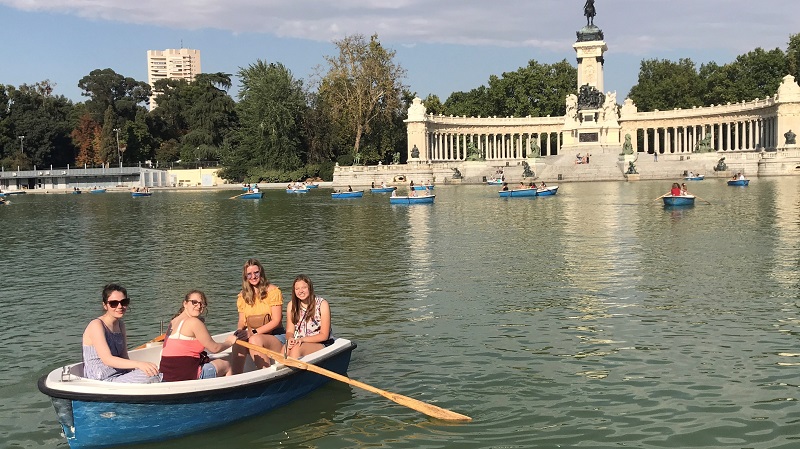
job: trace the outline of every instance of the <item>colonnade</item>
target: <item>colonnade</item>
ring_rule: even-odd
[[[666,154],[694,152],[699,142],[708,136],[710,137],[710,147],[714,151],[754,150],[768,148],[775,148],[778,142],[776,116],[767,116],[734,121],[721,121],[705,124],[665,126],[659,127],[639,127],[635,129],[636,139],[633,143],[638,152]]]
[[[563,142],[562,133],[558,132],[535,132],[523,133],[519,132],[501,133],[465,133],[454,131],[426,131],[428,153],[426,159],[433,162],[448,161],[463,161],[469,157],[471,147],[487,160],[516,160],[533,157],[531,146],[534,141],[539,148],[539,156],[556,155]]]

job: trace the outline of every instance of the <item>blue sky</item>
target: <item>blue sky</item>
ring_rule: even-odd
[[[260,59],[285,64],[296,77],[307,82],[325,55],[337,53],[331,41],[350,34],[378,35],[383,45],[396,51],[396,61],[409,72],[404,83],[421,98],[432,92],[444,101],[452,92],[472,89],[487,83],[490,75],[516,70],[532,59],[548,64],[565,59],[575,66],[575,32],[586,24],[581,0],[225,0],[0,0],[0,42],[0,83],[17,86],[48,79],[57,84],[55,92],[76,101],[83,101],[77,82],[95,68],[110,68],[125,76],[146,82],[146,51],[185,47],[201,50],[202,71],[234,73]],[[713,61],[724,64],[757,47],[785,50],[790,34],[800,33],[800,1],[789,0],[596,0],[596,25],[603,29],[609,50],[605,53],[605,91],[615,90],[620,103],[637,79],[641,60],[691,58],[698,64]],[[230,94],[239,92],[236,79]]]

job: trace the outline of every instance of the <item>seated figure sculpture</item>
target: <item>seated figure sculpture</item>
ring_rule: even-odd
[[[715,171],[725,171],[727,170],[727,166],[725,162],[725,157],[721,157],[723,158],[720,158],[717,164],[713,169]]]

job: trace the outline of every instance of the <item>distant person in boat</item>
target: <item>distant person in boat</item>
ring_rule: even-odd
[[[519,185],[518,189],[525,189],[525,185],[523,181],[520,181],[520,185]]]
[[[84,367],[84,377],[95,380],[126,383],[149,383],[160,382],[161,377],[155,364],[143,361],[130,360],[128,356],[126,327],[122,319],[128,309],[131,301],[125,288],[114,283],[105,285],[102,292],[102,302],[105,313],[101,316],[91,321],[84,331],[82,339],[82,348]]]
[[[262,264],[256,259],[250,259],[245,262],[242,272],[242,289],[237,298],[238,321],[237,328],[247,330],[249,334],[248,342],[277,352],[285,342],[285,331],[282,323],[283,301],[281,290],[267,279]],[[233,374],[242,373],[247,350],[235,345],[233,358],[231,364]],[[257,351],[249,351],[252,358],[257,367],[261,368],[270,366],[270,361],[268,357]]]
[[[417,195],[417,191],[412,189],[413,190],[410,190],[409,196],[412,197],[416,197]]]
[[[393,190],[391,194],[392,197],[396,197],[397,195],[397,191],[395,190]]]
[[[258,193],[259,191],[259,189],[258,184],[255,184],[252,188],[252,192],[254,193]]]
[[[352,192],[353,190],[351,186],[349,185],[348,184],[348,188],[347,192]]]
[[[289,357],[296,359],[324,348],[333,344],[334,340],[331,324],[331,316],[328,302],[322,297],[315,295],[312,281],[305,275],[300,274],[296,277],[293,284],[292,297],[287,306],[287,342],[285,348]]]
[[[413,180],[411,180],[410,183],[410,187],[412,187],[413,189],[414,185],[415,185]]]
[[[689,195],[688,189],[686,183],[682,183],[681,186],[681,195]]]
[[[539,189],[543,189],[547,188],[547,187],[544,181],[543,180],[540,184]]]
[[[371,188],[375,189],[373,188],[375,188],[375,183],[374,180],[371,184]]]
[[[508,191],[509,189],[508,187],[508,183],[506,182],[504,182],[502,186],[502,191]]]
[[[186,380],[205,379],[231,375],[230,361],[222,359],[209,360],[206,352],[211,353],[218,353],[227,349],[234,345],[238,336],[247,339],[246,331],[238,329],[236,334],[230,336],[222,343],[216,342],[211,336],[204,322],[203,317],[207,312],[208,301],[205,294],[199,290],[191,290],[184,298],[180,309],[168,326],[164,342],[159,366],[165,382]]]
[[[536,182],[532,182],[530,183],[529,184],[529,189],[536,189],[537,187],[535,183]]]
[[[381,188],[385,188],[387,187],[385,181],[381,182]]]
[[[681,189],[680,185],[676,182],[677,183],[673,183],[670,193],[670,195],[675,196],[680,196],[681,194]]]

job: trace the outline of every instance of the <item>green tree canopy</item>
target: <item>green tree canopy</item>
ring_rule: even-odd
[[[384,48],[376,35],[371,36],[368,42],[363,35],[355,34],[334,42],[339,51],[337,56],[324,56],[328,66],[327,73],[320,79],[319,86],[320,105],[325,107],[327,119],[341,127],[350,134],[353,154],[360,153],[362,137],[371,132],[375,123],[391,123],[403,106],[401,94],[405,88],[401,81],[407,72],[398,64],[394,62],[395,51]],[[383,158],[381,152],[390,150],[378,149],[377,158]]]
[[[686,57],[676,61],[650,59],[641,61],[638,83],[631,88],[629,96],[636,104],[640,111],[666,110],[676,108],[689,108],[703,105],[702,96],[705,85],[696,70],[694,62]]]

